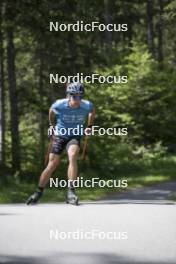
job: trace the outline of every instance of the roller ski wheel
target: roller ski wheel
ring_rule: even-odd
[[[27,199],[26,204],[29,205],[35,205],[41,197],[42,195],[42,191],[36,190],[38,191],[36,191]]]
[[[75,193],[74,189],[69,189],[67,192],[67,198],[66,203],[69,204],[77,206],[79,205],[79,200]]]

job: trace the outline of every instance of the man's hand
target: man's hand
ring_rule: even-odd
[[[91,135],[92,129],[92,125],[90,125],[86,127],[84,131],[85,135],[87,136]]]
[[[92,112],[89,113],[88,118],[88,126],[85,128],[84,132],[86,136],[90,136],[92,131],[92,127],[94,122],[95,116],[95,109],[93,109]]]
[[[55,129],[53,125],[50,124],[48,128],[48,137],[51,138],[54,134],[54,129]]]

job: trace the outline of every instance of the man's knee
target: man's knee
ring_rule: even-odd
[[[79,147],[77,146],[73,146],[75,147],[70,147],[68,150],[68,158],[70,162],[73,161],[77,160],[78,153],[79,151]]]
[[[54,155],[54,156],[51,154],[50,154],[48,166],[50,168],[55,168],[59,165],[60,161],[59,157]]]
[[[59,165],[59,161],[57,160],[52,160],[54,161],[49,161],[49,166],[55,168]]]

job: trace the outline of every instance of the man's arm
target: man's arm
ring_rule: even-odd
[[[49,138],[53,137],[51,136],[54,135],[54,131],[55,119],[55,115],[54,111],[50,108],[49,110],[49,114],[48,119],[49,117],[49,123],[48,134]]]
[[[49,110],[49,124],[50,126],[54,126],[55,122],[55,114],[51,108]]]
[[[49,122],[48,135],[50,139],[50,141],[48,145],[47,151],[45,157],[45,162],[44,160],[45,167],[47,166],[49,159],[49,155],[52,144],[53,137],[52,139],[53,132],[53,128],[55,124],[55,114],[51,108],[49,110],[49,114],[48,119],[49,117]]]
[[[93,110],[90,114],[89,112],[88,119],[88,127],[93,125],[95,117],[95,109],[93,109]]]

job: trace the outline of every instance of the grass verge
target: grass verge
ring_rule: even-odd
[[[162,182],[167,181],[175,180],[176,174],[176,156],[168,156],[164,157],[155,159],[145,159],[130,161],[123,163],[119,164],[109,175],[105,175],[101,170],[87,171],[83,174],[84,178],[98,177],[101,179],[105,178],[105,180],[112,179],[120,180],[121,179],[126,179],[128,182],[128,189],[137,188]],[[14,182],[10,181],[10,183],[3,185],[1,183],[0,192],[0,203],[24,203],[30,194],[36,189],[36,185],[34,184],[22,182]],[[88,200],[96,200],[100,199],[105,196],[109,193],[123,191],[127,189],[119,188],[77,188],[77,193],[81,201]],[[56,188],[47,188],[40,202],[61,202],[65,201],[66,189]],[[176,201],[176,193],[174,193],[173,195]],[[106,177],[102,177],[103,174]]]

